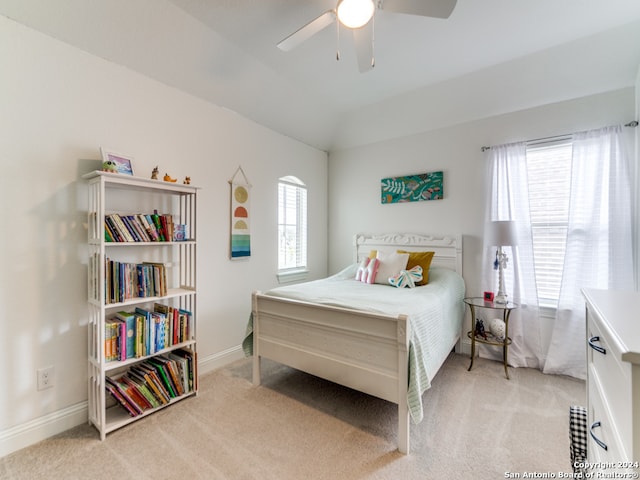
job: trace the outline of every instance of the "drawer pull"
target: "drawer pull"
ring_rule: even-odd
[[[606,451],[608,448],[606,444],[603,441],[596,437],[594,433],[593,434],[593,429],[601,426],[601,422],[597,421],[592,424],[590,428],[590,435],[593,440],[603,449]]]
[[[599,336],[592,336],[588,341],[589,346],[600,353],[605,354],[606,354],[606,350],[605,348],[595,344],[596,341],[597,343],[600,339]]]

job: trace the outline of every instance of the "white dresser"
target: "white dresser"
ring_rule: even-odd
[[[588,459],[587,472],[603,471],[620,474],[640,471],[637,464],[640,460],[640,292],[622,292],[592,289],[584,289],[583,294],[586,300],[587,318],[587,363]]]

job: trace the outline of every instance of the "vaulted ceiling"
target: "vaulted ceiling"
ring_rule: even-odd
[[[338,149],[495,114],[633,85],[640,65],[640,0],[459,0],[448,20],[378,11],[375,18],[375,68],[365,74],[358,71],[352,39],[344,28],[338,37],[335,25],[324,29],[288,53],[277,49],[277,42],[337,3],[333,0],[0,0],[0,13],[51,36],[231,110],[283,134],[325,150]],[[338,48],[342,60],[335,61]]]

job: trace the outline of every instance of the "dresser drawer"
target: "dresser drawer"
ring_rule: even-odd
[[[586,325],[587,341],[595,337],[591,342],[597,349],[587,346],[587,394],[588,428],[599,421],[591,430],[596,437],[603,440],[607,447],[606,451],[593,440],[589,439],[587,456],[590,461],[613,462],[620,469],[613,474],[624,472],[626,467],[636,468],[633,474],[640,474],[635,462],[640,462],[640,323],[637,318],[640,311],[640,291],[618,291],[598,289],[582,289],[586,302]],[[618,476],[596,478],[623,478]],[[597,351],[603,349],[607,352],[604,354]]]
[[[609,416],[610,411],[606,406],[605,400],[601,394],[600,386],[597,377],[590,377],[589,384],[589,391],[588,422],[587,426],[588,432],[588,439],[587,456],[589,463],[612,463],[627,460],[626,455],[621,446],[621,440],[613,419]],[[595,437],[604,445],[599,445],[594,438]]]
[[[631,366],[626,362],[620,362],[620,353],[615,350],[615,346],[608,340],[607,335],[600,326],[599,319],[596,315],[589,314],[587,325],[587,341],[594,346],[587,345],[588,371],[588,376],[590,394],[594,384],[599,386],[598,390],[602,403],[616,426],[623,444],[632,445],[632,424],[628,419],[632,418],[631,385]]]

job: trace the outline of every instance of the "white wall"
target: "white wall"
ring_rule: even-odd
[[[464,253],[463,267],[468,295],[481,295],[484,290],[495,290],[495,285],[484,285],[481,281],[482,231],[484,219],[484,183],[487,154],[481,152],[481,147],[574,132],[619,123],[626,123],[634,118],[635,107],[634,88],[627,88],[606,93],[506,114],[404,137],[330,153],[329,162],[329,272],[335,272],[352,261],[352,238],[357,232],[380,233],[398,231],[420,233],[462,233]],[[444,200],[384,205],[380,204],[380,179],[387,177],[444,170]],[[629,139],[634,135],[634,129],[628,129]]]
[[[100,166],[100,145],[134,155],[134,174],[148,178],[154,165],[180,179],[189,174],[193,184],[201,187],[198,215],[199,355],[201,373],[241,355],[240,346],[250,310],[250,291],[276,286],[277,178],[293,174],[307,183],[309,198],[309,265],[312,279],[324,276],[327,270],[327,154],[273,132],[238,115],[99,58],[90,55],[0,16],[0,160],[3,170],[0,179],[3,230],[0,236],[0,309],[0,386],[0,456],[86,420],[87,379],[86,234],[85,226],[87,190],[80,176]],[[252,257],[246,261],[229,261],[229,180],[240,164],[252,184]],[[44,391],[36,391],[36,368],[55,365],[55,387]]]
[[[636,289],[640,289],[640,203],[640,126],[635,128],[635,156],[636,160],[635,165],[635,173],[636,185],[635,192],[636,224],[634,230],[635,235],[636,271]],[[637,72],[635,87],[635,97],[636,101],[635,116],[635,120],[640,120],[640,65]]]

